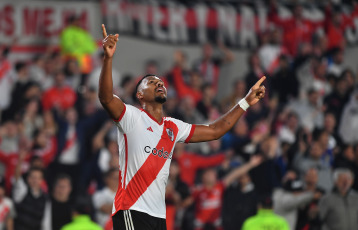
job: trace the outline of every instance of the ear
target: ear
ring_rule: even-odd
[[[138,99],[142,99],[143,97],[143,93],[142,92],[138,92],[137,91],[136,96]]]

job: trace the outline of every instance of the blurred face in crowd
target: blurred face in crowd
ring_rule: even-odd
[[[323,150],[321,146],[318,142],[313,142],[311,147],[310,150],[310,155],[312,158],[317,160],[321,158],[323,154]]]
[[[157,75],[158,73],[158,68],[157,64],[153,63],[148,63],[145,68],[145,72],[146,74],[150,74]]]
[[[112,172],[107,176],[106,181],[105,181],[108,188],[109,188],[113,191],[117,191],[119,180],[119,176],[118,172],[114,171]]]
[[[338,190],[341,194],[346,194],[349,190],[351,187],[353,183],[353,179],[351,174],[349,173],[340,173],[335,183]]]
[[[301,20],[303,17],[303,10],[302,6],[298,5],[296,5],[293,11],[294,18],[298,20]]]
[[[26,112],[30,114],[36,114],[38,112],[38,108],[39,106],[38,101],[34,100],[32,100],[27,104],[26,108]]]
[[[290,114],[288,117],[287,124],[288,128],[292,130],[296,130],[298,125],[298,119],[297,115],[293,114]]]
[[[203,46],[202,50],[203,54],[203,58],[206,60],[210,59],[211,58],[213,54],[213,50],[212,46],[208,43],[207,43]]]
[[[343,151],[343,153],[344,157],[350,161],[354,161],[355,157],[354,150],[352,146],[350,145],[346,147]]]
[[[42,169],[45,169],[45,165],[41,157],[36,157],[38,156],[34,157],[31,159],[30,166],[31,167]]]
[[[343,51],[339,51],[339,52],[335,54],[333,59],[336,64],[340,64],[343,63],[344,59],[344,55]]]
[[[203,91],[203,97],[204,101],[205,99],[209,101],[211,101],[215,98],[215,94],[214,90],[212,86],[206,86]]]
[[[344,72],[343,77],[346,81],[347,87],[352,86],[352,88],[355,84],[355,80],[356,82],[354,74],[351,70],[348,70]]]
[[[5,188],[2,186],[0,186],[0,202],[5,196]]]
[[[207,169],[204,173],[202,177],[203,181],[203,184],[206,186],[211,186],[215,185],[215,184],[217,180],[217,174],[215,170],[213,169]]]
[[[34,190],[40,189],[43,179],[43,175],[42,171],[38,170],[31,170],[28,175],[27,181],[30,188]]]
[[[235,135],[240,136],[247,136],[248,134],[248,125],[245,119],[240,119],[234,126],[234,131]]]
[[[324,121],[324,125],[325,131],[330,132],[328,133],[333,133],[336,125],[336,120],[335,116],[331,113],[327,113],[325,116]]]
[[[66,119],[68,123],[72,125],[76,124],[78,118],[77,111],[73,108],[71,108],[67,110],[66,113]]]
[[[319,141],[323,149],[327,149],[328,147],[329,139],[329,135],[328,133],[323,131],[320,135],[319,137]]]
[[[180,168],[177,162],[176,161],[172,161],[170,165],[169,172],[169,177],[174,179],[178,177],[176,176],[178,176],[180,172]]]
[[[178,156],[179,158],[184,151],[185,151],[185,147],[184,144],[180,143],[178,143],[175,145],[174,152],[174,157],[178,158]]]
[[[61,87],[64,86],[65,82],[65,76],[63,72],[59,72],[55,74],[55,84],[57,87]]]
[[[80,74],[78,73],[80,73],[80,69],[78,64],[76,60],[71,60],[69,61],[68,61],[67,65],[67,69],[70,75]]]
[[[242,188],[251,183],[251,179],[249,175],[247,174],[242,175],[239,179],[239,182]]]
[[[7,138],[8,137],[12,138],[17,136],[18,134],[18,128],[15,122],[11,121],[7,121],[9,122],[5,123],[4,128]]]
[[[193,89],[197,90],[201,90],[202,82],[202,78],[199,72],[193,71],[192,73],[191,71],[190,78],[190,85]]]
[[[237,81],[234,87],[234,91],[238,97],[243,98],[246,94],[246,83],[243,81]]]
[[[174,53],[174,61],[175,65],[177,65],[181,67],[185,67],[186,63],[186,57],[182,50],[176,50]]]
[[[53,195],[56,200],[64,202],[68,200],[70,196],[72,189],[71,181],[67,178],[60,178],[56,183],[54,187]]]
[[[318,179],[318,174],[317,169],[313,168],[312,168],[308,170],[307,171],[305,174],[305,182],[306,186],[313,186],[317,185]]]
[[[209,146],[212,152],[213,151],[219,151],[219,150],[221,146],[221,139],[217,139],[219,140],[215,140],[208,142]]]
[[[336,86],[336,88],[337,92],[341,95],[346,95],[348,88],[349,87],[346,80],[343,78],[339,79],[338,80]]]
[[[310,93],[308,97],[309,103],[312,105],[317,105],[318,103],[319,98],[319,94],[318,91],[314,91],[310,92]]]

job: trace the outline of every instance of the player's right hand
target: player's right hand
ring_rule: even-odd
[[[107,34],[104,24],[102,24],[102,28],[103,38],[102,43],[104,51],[104,53],[105,57],[112,58],[115,52],[116,48],[116,44],[118,41],[119,34],[111,35],[112,34],[108,35]]]

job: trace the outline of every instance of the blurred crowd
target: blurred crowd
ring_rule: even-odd
[[[229,133],[215,141],[190,145],[178,144],[175,148],[166,193],[168,230],[181,229],[257,229],[263,218],[275,220],[271,223],[282,226],[275,229],[308,230],[331,229],[348,230],[357,229],[358,195],[354,190],[358,190],[358,163],[358,95],[356,71],[345,67],[344,53],[347,45],[342,31],[353,22],[339,12],[327,7],[325,23],[317,25],[303,19],[301,5],[293,7],[294,19],[283,20],[278,17],[274,5],[270,10],[271,28],[259,34],[260,46],[248,55],[249,70],[245,76],[238,76],[231,89],[226,89],[230,95],[221,100],[216,97],[222,66],[236,64],[235,56],[223,43],[202,45],[202,58],[188,64],[185,52],[176,49],[171,70],[160,71],[156,60],[148,60],[142,74],[154,74],[162,77],[169,91],[165,108],[166,115],[194,124],[210,123],[232,108],[261,76],[267,75],[265,83],[267,95],[261,102],[251,107]],[[75,16],[62,34],[60,50],[49,48],[47,52],[35,55],[30,60],[10,62],[11,46],[2,45],[0,51],[0,109],[1,113],[0,134],[0,229],[15,230],[35,230],[80,229],[75,226],[86,225],[90,229],[111,229],[112,204],[118,185],[118,159],[117,130],[100,104],[97,96],[99,76],[103,54],[87,33],[78,26]],[[132,76],[113,69],[114,92],[126,103],[139,106],[134,95],[135,86],[140,76]],[[213,55],[216,48],[220,55]]]

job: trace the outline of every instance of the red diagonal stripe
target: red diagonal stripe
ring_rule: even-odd
[[[125,196],[124,202],[123,209],[129,209],[147,189],[156,178],[158,174],[163,167],[167,159],[150,154],[144,163],[127,185],[127,187],[125,190]],[[156,147],[157,150],[163,149],[169,153],[171,152],[175,142],[176,137],[178,133],[178,128],[173,122],[169,121],[165,121],[163,131],[161,138]],[[166,131],[167,128],[172,128],[174,136],[174,140],[172,142]]]

